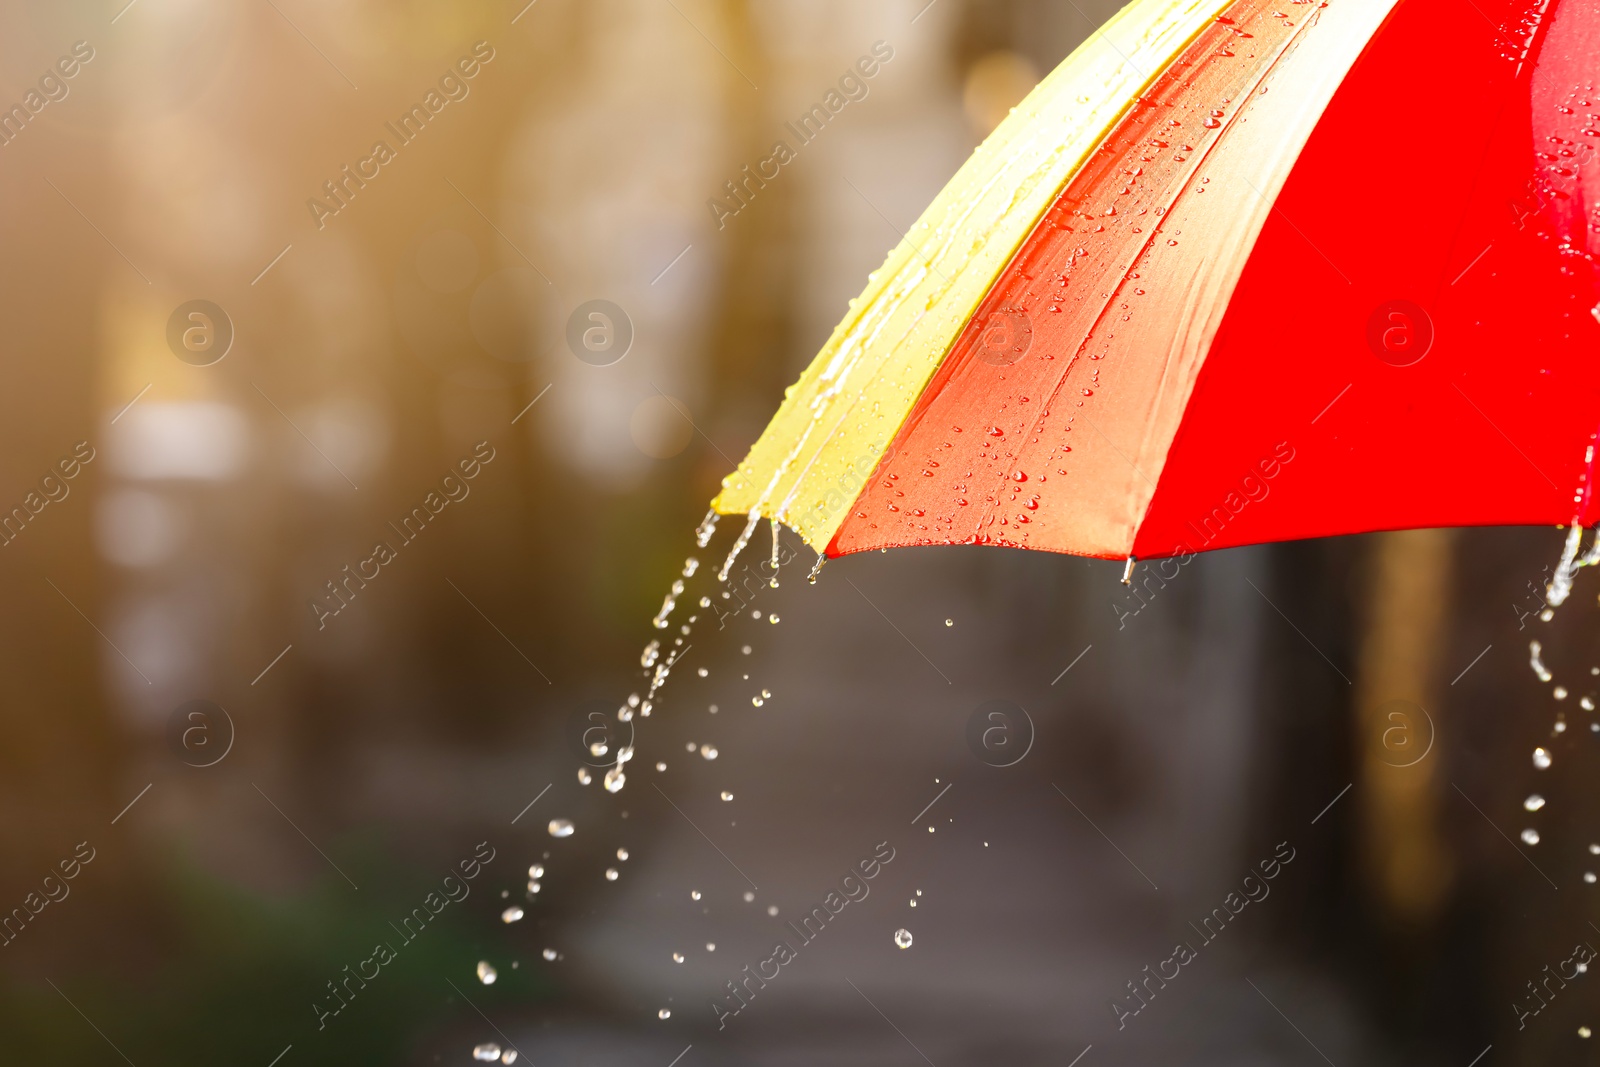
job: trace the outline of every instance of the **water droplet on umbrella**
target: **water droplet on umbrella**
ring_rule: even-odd
[[[563,818],[551,819],[547,827],[548,832],[552,837],[563,838],[571,836],[576,830],[571,820]]]
[[[495,968],[486,961],[481,961],[477,964],[476,971],[477,977],[482,984],[487,985],[493,985],[497,978],[497,972]]]
[[[907,949],[911,947],[913,942],[913,936],[907,929],[901,928],[896,930],[893,936],[894,943],[901,949]]]
[[[502,921],[507,924],[513,923],[521,920],[524,916],[524,910],[516,906],[512,906],[507,908],[502,912],[501,917]]]

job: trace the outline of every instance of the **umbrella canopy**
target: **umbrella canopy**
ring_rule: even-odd
[[[1600,0],[1139,0],[1135,0],[1050,73],[974,153],[875,273],[713,504],[715,511],[783,522],[828,556],[899,545],[981,543],[1113,558],[1157,558],[1237,545],[1374,530],[1459,525],[1593,523],[1600,515],[1589,490],[1600,411],[1600,323],[1591,235],[1600,227]]]

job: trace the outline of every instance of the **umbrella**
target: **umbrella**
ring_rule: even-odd
[[[1600,518],[1590,487],[1600,409],[1600,311],[1589,235],[1600,226],[1600,0],[1134,0],[1047,76],[978,149],[888,255],[713,503],[713,513],[749,515],[740,548],[763,516],[792,527],[823,559],[878,547],[984,543],[1132,560],[1272,541],[1387,529],[1502,524],[1586,524]]]

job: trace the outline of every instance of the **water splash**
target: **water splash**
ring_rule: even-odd
[[[1541,682],[1549,683],[1553,676],[1542,661],[1542,643],[1536,639],[1529,642],[1530,666]]]
[[[816,584],[821,570],[827,561],[828,558],[825,553],[819,553],[816,560],[809,574],[807,579],[810,584]]]
[[[725,582],[737,558],[748,544],[761,517],[758,511],[752,510],[745,527],[741,532],[731,549],[717,577],[719,582]]]
[[[697,546],[703,548],[708,545],[715,532],[719,517],[715,509],[710,509],[706,514],[702,521],[695,531],[695,535]]]
[[[770,588],[779,588],[778,572],[780,565],[780,525],[777,519],[770,519],[771,532],[771,545],[770,564],[773,573],[769,583]]]
[[[682,578],[673,582],[669,592],[665,597],[661,608],[652,621],[652,625],[657,629],[665,629],[668,625],[668,617],[675,608],[678,596],[682,594],[685,587]]]

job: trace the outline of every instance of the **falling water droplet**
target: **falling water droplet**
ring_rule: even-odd
[[[611,868],[607,868],[605,872],[605,878],[609,881],[616,881],[619,876],[619,871],[615,867]]]
[[[820,552],[811,570],[808,575],[808,582],[812,584],[816,583],[819,574],[827,559],[825,554]]]
[[[1539,844],[1540,839],[1540,835],[1535,829],[1529,828],[1523,830],[1520,835],[1523,842],[1531,846]]]
[[[754,892],[746,890],[742,895],[743,899],[746,903],[752,903],[755,898]]]
[[[502,912],[501,917],[502,921],[507,924],[513,923],[521,920],[524,916],[524,910],[516,906],[512,906],[507,908]]]
[[[1528,812],[1534,812],[1542,809],[1545,805],[1545,800],[1540,794],[1532,794],[1525,799],[1523,806]]]
[[[495,968],[486,961],[481,961],[477,964],[476,971],[477,977],[482,984],[487,985],[493,985],[497,978],[497,972]]]
[[[534,864],[529,867],[528,872],[529,877],[535,879],[543,877],[546,869],[540,864]]]
[[[953,619],[947,618],[945,621],[945,625],[948,627],[953,627]]]
[[[1539,769],[1548,769],[1552,763],[1552,758],[1550,753],[1544,747],[1537,747],[1533,752],[1532,759],[1534,766]]]
[[[725,790],[720,793],[721,799],[725,802],[731,802],[734,798],[734,793]]]
[[[708,942],[706,945],[706,952],[715,952],[716,946],[714,942]]]
[[[616,853],[617,857],[619,861],[627,861],[629,857],[629,851],[625,848],[619,848]]]
[[[592,779],[592,775],[588,769],[584,767],[579,767],[577,774],[578,781],[583,785],[587,785],[591,783]]]
[[[715,531],[719,515],[713,508],[707,512],[701,523],[695,530],[696,544],[703,549],[709,542]]]
[[[474,1047],[471,1054],[476,1061],[491,1062],[498,1060],[501,1055],[501,1050],[498,1045],[491,1043],[484,1043]]]
[[[672,956],[673,961],[680,964],[685,962],[685,956],[681,953],[673,951]]]
[[[555,961],[557,958],[557,951],[548,947],[542,950],[542,957],[547,961]]]
[[[776,905],[769,905],[767,909],[767,914],[771,917],[776,917],[780,911]]]
[[[725,582],[730,571],[738,556],[748,544],[760,519],[760,514],[753,509],[749,516],[747,524],[736,540],[717,576],[719,582]]]
[[[703,744],[700,748],[700,753],[705,760],[715,760],[718,755],[718,750],[713,746]]]
[[[576,830],[571,820],[563,818],[551,819],[547,827],[548,832],[552,837],[563,838],[571,836]]]
[[[896,930],[893,936],[894,943],[901,949],[907,949],[911,947],[913,942],[913,937],[909,930],[903,928]]]
[[[1543,663],[1541,658],[1542,648],[1540,641],[1534,640],[1529,644],[1530,654],[1530,665],[1541,682],[1548,682],[1552,680],[1552,675]]]
[[[700,891],[696,890],[692,890],[690,895],[692,900],[697,901],[702,900],[702,895]]]
[[[620,763],[608,770],[603,779],[603,784],[606,791],[613,793],[619,792],[625,786],[626,778]]]

